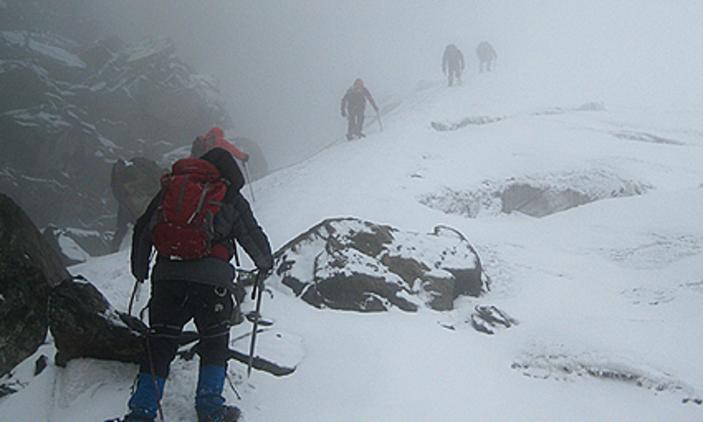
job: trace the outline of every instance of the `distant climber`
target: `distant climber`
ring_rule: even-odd
[[[365,135],[362,131],[364,122],[366,102],[368,99],[377,114],[379,109],[368,89],[365,87],[362,79],[356,79],[352,87],[348,89],[341,102],[341,115],[348,118],[348,130],[346,136],[347,140],[357,139],[365,137]]]
[[[248,181],[251,182],[260,178],[269,173],[269,166],[263,151],[258,142],[247,137],[239,136],[231,137],[232,142],[242,150],[246,152],[249,158],[246,164],[251,172],[251,177],[253,179]]]
[[[160,178],[164,171],[153,161],[139,156],[128,161],[122,160],[116,161],[112,168],[111,177],[111,190],[118,204],[116,230],[112,240],[112,251],[117,252],[128,230],[128,224],[134,224],[139,216],[143,213],[151,199],[160,190]]]
[[[477,47],[476,51],[479,61],[479,72],[483,73],[485,67],[485,71],[491,72],[495,61],[497,57],[497,53],[493,47],[490,43],[486,41],[482,41]]]
[[[251,258],[263,278],[272,270],[273,259],[268,238],[256,220],[248,202],[240,192],[245,180],[232,154],[216,146],[204,154],[180,160],[173,165],[173,172],[166,178],[162,189],[152,200],[135,225],[132,244],[131,271],[139,283],[151,277],[151,297],[149,303],[149,330],[145,337],[145,352],[141,358],[136,387],[128,403],[130,411],[123,422],[152,422],[156,419],[171,363],[176,355],[183,326],[193,318],[200,337],[197,352],[200,358],[197,386],[195,390],[195,406],[199,422],[233,422],[239,419],[240,411],[237,407],[226,405],[222,395],[229,356],[230,327],[233,310],[234,269],[230,263],[237,241]],[[157,254],[156,262],[150,272],[151,253],[155,247]]]
[[[462,53],[455,44],[448,44],[445,49],[442,60],[442,71],[448,78],[448,86],[452,87],[455,77],[459,85],[461,85],[461,75],[465,68],[465,64],[464,57]]]
[[[191,149],[191,156],[195,157],[199,157],[203,155],[208,151],[216,147],[221,148],[229,152],[233,157],[242,162],[245,163],[249,160],[249,155],[238,148],[230,141],[225,138],[223,130],[218,127],[214,127],[204,135],[198,137],[193,141]]]

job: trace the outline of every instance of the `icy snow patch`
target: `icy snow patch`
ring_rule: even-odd
[[[680,260],[687,257],[699,254],[703,252],[703,238],[683,233],[676,235],[670,235],[655,233],[651,233],[648,237],[652,240],[651,241],[634,247],[618,249],[612,249],[606,252],[609,258],[615,261],[628,266],[640,269],[650,269],[659,268]]]
[[[463,119],[458,122],[437,122],[433,121],[430,124],[432,128],[438,131],[452,131],[457,130],[470,125],[483,125],[498,122],[503,120],[507,117],[503,116],[472,116]]]
[[[690,292],[703,295],[703,280],[680,283],[674,287],[636,287],[624,290],[619,292],[634,305],[638,305],[657,306],[672,302],[681,296],[690,296]]]
[[[85,262],[90,256],[87,252],[80,247],[74,240],[69,237],[65,235],[61,234],[58,239],[59,246],[64,255],[73,261],[78,262]]]
[[[701,395],[697,389],[665,372],[654,369],[641,368],[605,357],[595,356],[589,352],[574,356],[562,353],[546,354],[528,354],[524,357],[512,363],[511,368],[520,371],[525,377],[540,379],[549,379],[561,381],[573,381],[581,377],[591,377],[606,381],[617,381],[656,392],[668,392],[684,395],[683,402],[690,400],[696,402],[700,401]]]
[[[686,144],[685,143],[675,140],[658,136],[643,132],[620,130],[622,131],[615,131],[610,133],[618,139],[641,142],[659,144],[682,146]]]
[[[539,116],[544,115],[556,115],[574,112],[589,111],[605,111],[606,109],[605,105],[601,102],[589,102],[575,107],[556,107],[549,109],[544,110],[533,113],[533,115]]]
[[[432,128],[438,131],[454,131],[472,125],[483,125],[498,122],[513,117],[517,117],[522,114],[508,115],[489,116],[485,115],[471,116],[464,118],[459,121],[432,121],[430,124]],[[544,116],[564,114],[573,112],[592,111],[605,111],[605,106],[600,102],[590,102],[574,107],[555,107],[530,113],[531,116]]]
[[[80,68],[85,68],[86,64],[75,55],[61,48],[53,46],[32,40],[28,43],[30,48],[37,52],[53,59],[59,61],[68,66]]]
[[[255,357],[261,357],[282,367],[291,368],[296,369],[306,356],[303,338],[297,335],[276,330],[268,330],[259,334],[256,339]],[[241,351],[248,354],[251,339],[249,335],[232,340],[230,346],[232,349]]]
[[[419,197],[419,201],[426,206],[451,214],[459,214],[474,218],[480,215],[495,215],[517,211],[535,217],[542,217],[602,199],[640,195],[650,188],[648,184],[626,179],[606,170],[590,170],[553,174],[543,174],[507,179],[503,181],[484,181],[479,188],[460,190],[445,188],[442,192],[425,194]]]
[[[50,45],[41,41],[37,41],[33,35],[27,32],[3,31],[0,34],[7,42],[17,45],[26,45],[35,52],[60,62],[69,67],[85,68],[86,64],[77,56],[62,48]]]

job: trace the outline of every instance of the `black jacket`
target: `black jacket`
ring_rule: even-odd
[[[450,43],[445,49],[442,60],[442,69],[445,73],[448,70],[452,71],[453,70],[463,71],[465,67],[464,57],[461,51],[454,45]]]
[[[255,219],[248,201],[239,192],[244,185],[244,178],[237,164],[228,152],[219,148],[214,148],[200,158],[213,163],[230,184],[222,205],[214,220],[215,236],[213,242],[225,245],[232,255],[237,240],[259,269],[269,270],[273,264],[271,248],[267,237]],[[230,287],[234,276],[234,269],[230,263],[215,257],[208,257],[196,260],[182,261],[173,260],[158,255],[151,276],[153,280],[177,280],[190,281],[218,286]],[[149,265],[153,246],[151,233],[157,219],[159,206],[161,202],[161,191],[152,200],[144,214],[138,219],[134,229],[131,256],[131,267],[134,278],[146,280],[149,276]]]

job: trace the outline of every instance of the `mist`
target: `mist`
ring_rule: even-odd
[[[346,123],[339,115],[339,100],[354,79],[361,76],[381,106],[416,89],[419,81],[443,84],[440,62],[444,46],[453,42],[463,51],[467,61],[466,81],[469,88],[477,70],[475,47],[482,39],[492,42],[498,53],[498,74],[517,81],[521,89],[508,95],[542,97],[544,101],[584,100],[626,105],[635,104],[678,106],[700,102],[703,80],[703,31],[699,25],[703,18],[703,5],[694,1],[560,1],[548,0],[525,2],[485,1],[332,1],[225,1],[126,0],[106,3],[102,26],[106,33],[114,33],[128,40],[150,36],[174,38],[180,55],[200,72],[211,74],[218,79],[232,115],[236,132],[260,142],[273,168],[299,161],[325,146],[343,138]]]

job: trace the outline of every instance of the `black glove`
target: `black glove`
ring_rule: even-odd
[[[273,268],[271,267],[260,267],[262,268],[257,268],[258,274],[259,279],[262,280],[267,278],[272,272]]]

